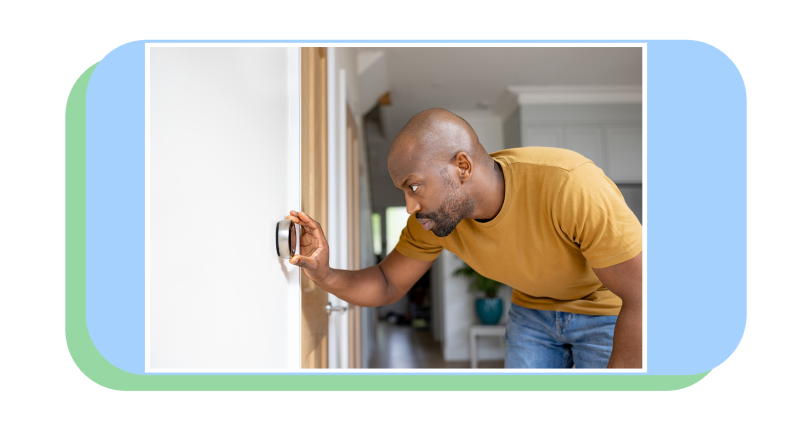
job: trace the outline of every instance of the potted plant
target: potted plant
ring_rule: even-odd
[[[469,290],[475,292],[483,293],[485,297],[478,297],[476,300],[476,312],[483,325],[495,325],[499,322],[503,312],[503,301],[497,295],[498,291],[502,285],[501,283],[485,277],[478,273],[468,265],[464,263],[464,266],[454,271],[453,276],[461,276],[468,280],[469,284]]]

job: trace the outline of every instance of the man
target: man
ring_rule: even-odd
[[[430,109],[415,115],[394,139],[388,157],[388,169],[396,187],[404,192],[409,220],[396,247],[379,265],[356,271],[329,269],[328,245],[320,225],[304,213],[292,211],[287,218],[302,226],[301,255],[295,255],[289,262],[299,266],[321,288],[354,305],[376,307],[396,302],[426,272],[443,249],[448,249],[483,275],[511,286],[514,290],[506,335],[506,368],[518,368],[640,368],[642,364],[642,227],[614,184],[591,161],[574,152],[562,149],[534,147],[505,150],[488,155],[467,121],[443,109]]]

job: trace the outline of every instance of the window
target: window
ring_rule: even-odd
[[[386,235],[387,253],[390,253],[398,242],[403,228],[406,226],[409,215],[406,211],[406,207],[388,207],[386,210]]]
[[[371,217],[373,244],[373,250],[375,255],[381,255],[382,251],[382,228],[381,215],[378,213],[372,213]]]

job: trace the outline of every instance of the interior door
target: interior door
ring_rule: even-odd
[[[328,208],[327,183],[327,152],[327,48],[301,48],[301,102],[302,126],[302,210],[322,225],[327,235]],[[328,368],[328,316],[326,308],[328,301],[328,293],[317,286],[303,273],[301,278],[302,284],[301,315],[301,367],[306,368]]]
[[[288,210],[300,208],[300,56],[298,48],[258,47],[250,44],[204,47],[199,44],[148,44],[146,51],[146,359],[146,372],[253,372],[274,369],[296,369],[300,367],[300,271],[275,254],[275,226]],[[309,166],[322,165],[322,160],[309,159]],[[321,199],[314,199],[310,205],[321,207]]]
[[[358,270],[361,266],[361,253],[360,238],[361,234],[360,195],[360,180],[362,176],[360,162],[360,152],[357,127],[352,113],[347,105],[346,110],[347,192],[348,216],[348,261],[350,270]],[[349,303],[348,308],[349,314],[348,318],[349,348],[349,368],[360,368],[362,363],[361,352],[361,307]]]

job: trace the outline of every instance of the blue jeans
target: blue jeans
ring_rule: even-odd
[[[607,368],[613,344],[613,334],[617,316],[600,316],[552,311],[533,310],[512,303],[509,313],[506,336],[505,368],[571,368],[573,364],[578,368]]]

